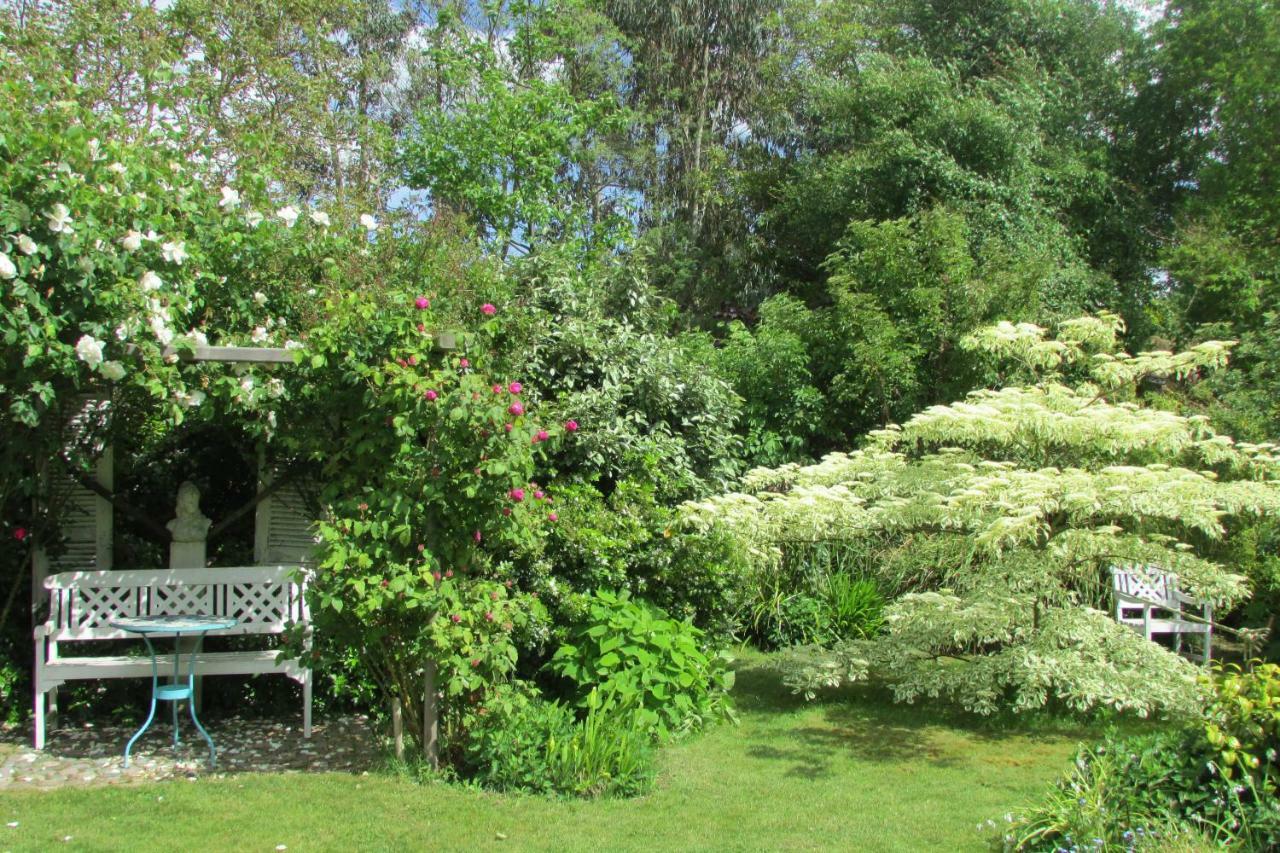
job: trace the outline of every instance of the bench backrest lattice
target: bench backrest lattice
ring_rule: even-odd
[[[1113,581],[1116,592],[1128,598],[1141,600],[1162,607],[1177,609],[1180,602],[1176,593],[1176,577],[1156,569],[1147,569],[1142,566],[1128,565],[1119,567],[1113,572]]]
[[[238,624],[233,628],[208,632],[212,635],[279,634],[291,624],[309,621],[299,567],[295,566],[84,572],[66,572],[48,577],[43,584],[50,593],[49,639],[55,641],[120,639],[131,635],[111,627],[110,622],[125,616],[212,614],[237,618]]]

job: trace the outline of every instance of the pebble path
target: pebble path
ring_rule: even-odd
[[[364,772],[379,761],[377,742],[366,716],[346,716],[315,723],[311,739],[303,738],[300,720],[221,718],[206,725],[217,749],[217,766],[208,767],[208,747],[187,718],[180,731],[181,742],[176,751],[172,746],[172,726],[158,719],[132,750],[130,768],[124,768],[123,748],[137,727],[85,724],[50,731],[44,751],[33,750],[29,727],[0,728],[0,791],[25,788],[50,789],[62,787],[221,777],[248,772]]]

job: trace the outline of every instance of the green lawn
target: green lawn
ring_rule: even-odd
[[[18,828],[0,827],[0,849],[168,850],[181,849],[289,850],[522,849],[573,850],[753,850],[768,849],[983,850],[990,835],[977,832],[974,824],[1018,807],[1065,768],[1076,742],[1094,733],[1071,724],[1046,721],[993,723],[916,707],[892,705],[876,691],[849,692],[826,702],[807,705],[786,692],[756,654],[744,655],[735,692],[742,721],[661,751],[657,791],[632,801],[572,802],[485,793],[442,784],[419,785],[388,775],[260,775],[126,787],[11,793],[0,802],[0,824],[18,820]]]

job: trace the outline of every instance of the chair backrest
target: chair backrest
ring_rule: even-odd
[[[212,635],[280,634],[291,624],[308,621],[309,616],[300,566],[255,566],[251,567],[83,572],[64,572],[45,578],[44,585],[50,592],[51,640],[101,640],[131,636],[126,632],[111,627],[109,622],[124,616],[207,614],[236,617],[240,622],[233,628],[208,632]]]
[[[1176,576],[1163,571],[1158,566],[1138,565],[1112,566],[1113,588],[1118,594],[1160,606],[1176,606],[1177,601],[1176,593],[1177,589]]]

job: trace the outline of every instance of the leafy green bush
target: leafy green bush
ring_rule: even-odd
[[[1280,667],[1268,663],[1249,673],[1221,670],[1214,683],[1214,696],[1201,721],[1176,730],[1128,738],[1112,735],[1098,746],[1081,749],[1069,774],[1012,826],[1004,838],[1007,849],[1054,850],[1099,838],[1108,849],[1137,849],[1156,835],[1162,850],[1171,835],[1201,835],[1218,845],[1238,845],[1247,850],[1275,849],[1280,843],[1280,801],[1277,797],[1277,755],[1280,745]]]
[[[594,703],[613,714],[635,713],[637,723],[647,731],[663,738],[697,729],[709,721],[731,715],[727,691],[734,681],[725,654],[706,654],[699,645],[704,633],[689,623],[672,620],[663,611],[626,594],[600,590],[589,603],[586,622],[573,634],[572,642],[560,646],[547,667],[573,684],[572,698],[580,707],[594,707]]]
[[[619,717],[590,710],[580,723],[569,706],[545,700],[525,685],[500,685],[491,691],[483,704],[469,717],[461,764],[468,778],[488,789],[543,794],[561,794],[585,797],[638,795],[647,791],[654,777],[653,756],[646,733],[634,725],[630,717]]]

